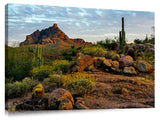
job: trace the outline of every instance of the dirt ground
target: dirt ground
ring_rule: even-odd
[[[153,81],[151,82],[143,82],[141,81],[141,77],[133,76],[132,77],[121,75],[117,75],[100,71],[98,71],[95,75],[98,80],[96,84],[96,86],[93,91],[90,95],[83,98],[85,105],[91,109],[100,109],[127,108],[153,108],[154,106],[154,85]]]
[[[99,70],[96,72],[90,74],[94,74],[97,79],[96,86],[90,94],[86,96],[79,98],[84,102],[82,103],[90,109],[108,109],[127,108],[154,108],[154,81],[147,80],[144,78],[135,76],[131,76],[119,75],[108,73]],[[28,94],[28,96],[21,98],[9,99],[6,103],[6,108],[11,107],[12,107],[16,104],[21,103],[24,101],[28,100],[31,98],[31,94]]]

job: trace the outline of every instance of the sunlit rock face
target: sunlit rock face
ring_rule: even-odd
[[[63,41],[64,42],[68,42],[72,44],[72,43],[75,44],[73,43],[84,44],[91,44],[93,43],[86,42],[82,39],[80,38],[72,39],[67,36],[58,26],[59,25],[55,24],[54,25],[48,28],[44,29],[40,31],[38,30],[29,35],[27,35],[25,41],[20,43],[20,46],[28,45],[33,44],[43,44],[41,45],[50,44],[56,44]]]

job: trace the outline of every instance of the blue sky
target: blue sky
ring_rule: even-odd
[[[51,26],[55,23],[57,23],[60,29],[66,33],[70,38],[83,38],[85,41],[94,42],[101,40],[103,40],[108,37],[109,38],[119,37],[118,36],[121,29],[121,17],[124,17],[125,21],[125,25],[126,37],[128,42],[132,42],[135,38],[144,39],[147,33],[148,37],[154,31],[150,28],[155,25],[154,24],[154,12],[132,11],[117,10],[105,9],[80,8],[74,7],[67,7],[49,6],[39,5],[17,4],[8,4],[8,8],[6,14],[7,15],[8,13],[8,20],[5,21],[8,22],[8,41],[9,45],[11,45],[15,42],[21,42],[25,40],[26,36],[32,33],[37,29],[41,30],[47,28]]]

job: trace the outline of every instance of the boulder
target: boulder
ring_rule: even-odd
[[[94,66],[93,64],[89,66],[84,70],[87,71],[96,72],[97,71]]]
[[[111,59],[114,60],[119,61],[120,59],[120,55],[115,53],[115,54],[112,55]]]
[[[63,99],[60,104],[59,106],[59,110],[72,110],[73,109],[73,105],[71,101],[68,99]]]
[[[117,41],[113,46],[113,50],[118,51],[120,50],[120,45]]]
[[[53,91],[52,92],[49,96],[48,101],[49,109],[56,110],[69,110],[73,109],[74,101],[74,100],[71,94],[68,90],[61,88],[59,88]]]
[[[136,75],[138,73],[136,72],[134,67],[130,66],[131,67],[124,67],[123,73],[130,75]]]
[[[127,55],[131,56],[134,60],[135,58],[135,50],[133,48],[129,48],[127,52]]]
[[[105,56],[107,58],[105,59],[110,59],[119,61],[120,57],[119,54],[116,53],[112,51],[108,51]]]
[[[102,66],[103,61],[107,58],[103,57],[95,57],[93,58],[94,62],[94,66],[97,68],[103,67]]]
[[[119,62],[117,61],[112,61],[112,67],[115,68],[119,68]]]
[[[83,55],[85,56],[81,56],[78,60],[77,63],[79,67],[78,68],[78,72],[81,72],[89,66],[93,64],[94,62],[93,58],[89,55]]]
[[[125,45],[125,52],[126,54],[130,45],[126,44],[128,45]]]
[[[32,98],[38,98],[44,95],[44,88],[42,84],[40,83],[34,87],[32,93]]]
[[[122,68],[130,66],[132,66],[134,61],[133,62],[133,58],[131,56],[127,55],[128,56],[121,57],[119,61],[119,67]]]
[[[103,61],[103,67],[110,68],[112,67],[112,60],[110,59],[106,59],[104,60]]]
[[[137,71],[144,72],[152,72],[153,70],[153,66],[145,61],[141,60],[137,60],[139,61],[135,62],[134,66],[139,70]]]

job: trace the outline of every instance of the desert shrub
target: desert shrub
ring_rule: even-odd
[[[13,78],[5,78],[5,84],[8,83],[13,83]]]
[[[97,80],[94,75],[90,74],[86,72],[73,72],[75,73],[68,74],[64,76],[63,76],[62,80],[63,86],[65,86],[69,83],[73,81],[77,81],[82,80],[82,79],[87,80],[94,84],[95,84],[95,83]]]
[[[22,82],[17,81],[13,83],[6,83],[5,86],[5,91],[6,99],[11,98],[19,97],[23,96],[29,92],[31,92],[31,91],[34,85],[35,86],[37,83],[38,82],[30,79],[30,78],[26,78],[22,80]]]
[[[15,81],[20,81],[24,78],[30,75],[30,71],[32,68],[32,53],[30,53],[27,47],[15,47],[17,48],[6,47],[5,50],[5,77],[6,77],[10,79],[12,78],[14,82]]]
[[[54,67],[47,65],[42,65],[39,67],[33,68],[31,71],[31,73],[34,79],[38,79],[38,80],[42,81],[43,79],[48,77],[51,72],[52,74],[53,68]]]
[[[137,39],[135,39],[134,42],[136,44],[142,44],[143,42],[143,40]]]
[[[91,81],[83,79],[79,79],[81,80],[75,81],[77,80],[69,82],[66,86],[66,90],[67,88],[73,95],[77,95],[82,96],[87,94],[91,92],[93,87],[95,87],[95,83],[94,85]]]
[[[53,65],[53,70],[56,71],[62,71],[62,73],[67,73],[69,68],[70,63],[68,62],[70,61],[64,60],[55,60],[52,65]]]
[[[143,60],[153,65],[154,64],[155,56],[154,58],[154,53],[153,52],[149,52],[145,51],[142,57]]]
[[[71,48],[66,50],[62,51],[61,52],[65,60],[73,61],[72,60],[74,55],[75,56],[76,56],[78,51],[76,47],[75,49],[75,46],[71,46]]]
[[[97,41],[97,45],[100,45],[106,48],[108,49],[106,50],[112,50],[116,42],[116,40],[111,40],[113,39],[106,38],[105,40]]]
[[[107,50],[103,47],[101,45],[97,45],[93,46],[94,45],[90,46],[87,46],[83,48],[81,52],[85,54],[97,57],[104,57],[107,52]]]
[[[49,76],[49,77],[44,79],[43,84],[44,82],[44,87],[46,92],[50,92],[54,90],[56,88],[60,87],[61,85],[61,76],[56,74],[52,74],[50,75]]]

